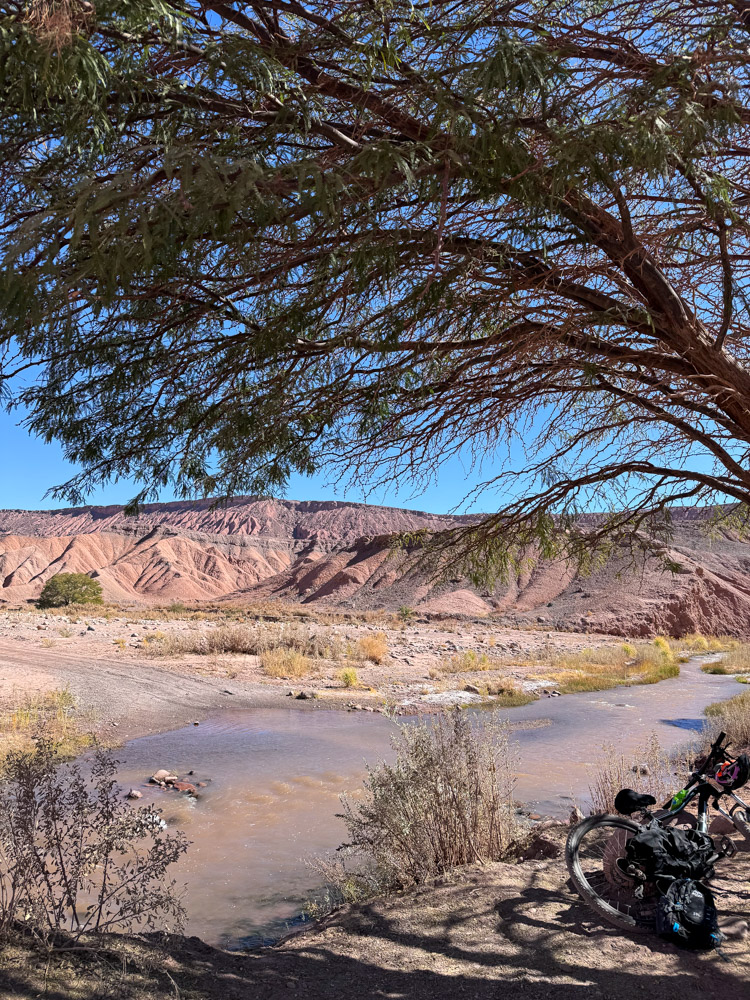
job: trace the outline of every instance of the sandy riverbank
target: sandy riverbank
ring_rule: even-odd
[[[259,624],[251,615],[226,619],[221,616],[154,618],[152,612],[136,610],[86,614],[46,613],[31,609],[0,612],[0,700],[7,702],[20,692],[67,688],[76,700],[80,713],[91,718],[97,730],[122,739],[179,726],[224,707],[268,707],[285,704],[290,690],[315,695],[306,704],[376,708],[386,705],[409,710],[450,703],[452,691],[469,703],[478,696],[463,691],[469,682],[507,683],[530,689],[544,689],[544,674],[557,655],[579,652],[586,647],[617,646],[622,638],[506,628],[479,621],[403,623],[388,617],[373,621],[320,621],[308,619]],[[160,637],[191,637],[196,640],[223,626],[297,630],[339,650],[334,658],[313,660],[309,674],[293,679],[266,676],[257,656],[226,653],[203,655],[159,655]],[[357,655],[359,640],[384,632],[388,652],[380,664]],[[469,653],[491,663],[491,669],[444,671],[445,660]],[[341,670],[348,665],[356,669],[357,686],[347,689],[341,679]]]

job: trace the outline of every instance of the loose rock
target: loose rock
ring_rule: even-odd
[[[175,782],[179,779],[177,775],[173,775],[168,771],[164,769],[158,769],[149,780],[152,782],[159,784],[170,784]]]

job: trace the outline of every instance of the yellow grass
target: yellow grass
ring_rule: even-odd
[[[656,683],[662,680],[679,675],[679,666],[675,661],[668,642],[658,636],[653,643],[636,645],[624,644],[618,647],[603,647],[599,649],[584,649],[579,653],[561,657],[556,663],[563,669],[548,674],[562,694],[604,690],[614,687]]]
[[[339,674],[339,679],[345,688],[354,688],[359,686],[359,680],[357,672],[353,667],[348,667],[341,670]]]
[[[267,676],[275,678],[297,678],[307,675],[311,669],[310,659],[293,649],[283,648],[265,650],[260,656],[261,668]]]
[[[680,648],[696,652],[723,652],[732,650],[736,648],[740,645],[739,641],[730,636],[710,636],[706,637],[699,633],[692,633],[680,639],[673,640],[673,645]]]
[[[444,673],[468,673],[496,669],[500,662],[493,660],[484,653],[479,653],[473,650],[468,650],[445,658],[441,661],[440,668]]]
[[[750,673],[750,644],[740,644],[728,652],[718,662],[702,664],[701,671],[711,674],[745,674]]]
[[[386,634],[383,632],[379,632],[372,635],[367,635],[360,638],[357,643],[357,652],[360,658],[364,660],[368,660],[377,664],[383,663],[386,659],[388,655],[388,647]]]
[[[45,735],[59,745],[60,752],[64,757],[74,756],[91,743],[91,735],[81,729],[81,720],[75,712],[75,700],[67,688],[40,693],[16,692],[6,705],[0,709],[0,773],[2,769],[2,762],[9,752],[31,750],[34,735]]]

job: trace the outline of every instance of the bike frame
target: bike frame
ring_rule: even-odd
[[[745,810],[750,808],[735,792],[720,792],[707,782],[702,782],[690,790],[685,798],[678,808],[672,809],[666,806],[669,816],[675,816],[684,811],[687,806],[698,797],[697,828],[699,832],[707,833],[710,821],[709,801],[714,798],[713,807],[723,816],[739,829],[730,813],[721,807],[718,799],[726,794]],[[744,834],[744,830],[739,830]]]

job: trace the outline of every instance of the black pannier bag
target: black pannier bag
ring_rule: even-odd
[[[673,943],[689,948],[699,950],[709,949],[718,947],[724,938],[718,927],[717,913],[713,897],[709,890],[692,879],[679,879],[674,881],[667,887],[657,903],[655,919],[657,933]]]
[[[692,829],[683,830],[663,827],[654,819],[626,843],[626,858],[641,869],[650,881],[661,875],[679,879],[697,879],[710,878],[713,873],[712,859],[715,859],[715,850],[712,838],[708,835]]]

